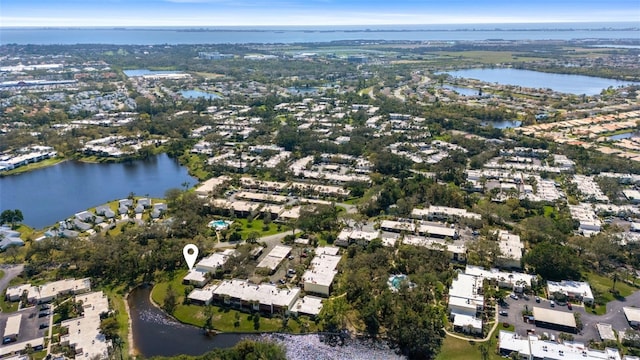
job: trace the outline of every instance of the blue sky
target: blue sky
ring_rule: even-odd
[[[407,0],[278,0],[274,1],[254,0],[0,0],[0,26],[220,26],[243,25],[349,25],[504,23],[567,22],[636,22],[640,27],[640,0]]]

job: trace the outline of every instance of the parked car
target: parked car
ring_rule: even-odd
[[[553,307],[555,307],[555,303],[554,300],[551,300],[550,302],[550,306]]]
[[[49,324],[45,323],[43,323],[39,325],[39,329],[45,329],[49,327]]]
[[[541,298],[539,296],[535,296],[535,300],[538,304],[539,303],[541,302]]]
[[[515,299],[513,300],[518,300],[518,296],[514,293],[511,293],[510,296],[510,298]]]
[[[572,306],[571,303],[567,303],[567,308],[570,310],[572,310]]]
[[[50,315],[50,312],[47,310],[39,312],[38,317],[45,317]]]
[[[500,310],[499,313],[499,315],[504,316],[508,316],[508,312],[504,310]]]

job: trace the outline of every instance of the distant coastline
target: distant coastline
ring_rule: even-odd
[[[484,41],[498,38],[509,41],[562,40],[567,41],[581,39],[638,41],[639,25],[634,22],[586,22],[582,23],[467,24],[407,25],[299,26],[183,26],[161,27],[157,26],[121,27],[0,27],[2,34],[1,45],[14,44],[56,45],[74,44],[148,45],[171,44],[220,44],[281,43],[285,44],[304,43],[318,43],[340,41]]]

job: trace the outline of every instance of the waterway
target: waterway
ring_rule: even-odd
[[[159,356],[173,356],[178,354],[199,355],[217,348],[225,348],[233,346],[243,339],[250,339],[276,342],[285,346],[288,360],[332,360],[336,359],[351,360],[361,359],[374,360],[398,360],[406,358],[397,354],[384,343],[355,339],[345,341],[344,345],[332,345],[322,341],[320,336],[316,334],[299,335],[281,334],[241,334],[223,333],[213,336],[205,336],[202,329],[192,326],[182,324],[169,317],[151,303],[149,298],[151,287],[143,286],[135,289],[129,294],[128,301],[132,323],[133,338],[136,351],[144,357]]]
[[[448,72],[451,76],[463,78],[476,79],[484,82],[518,86],[533,88],[551,89],[557,92],[579,95],[583,94],[588,95],[595,95],[601,93],[602,89],[640,83],[627,81],[587,76],[549,73],[527,70],[504,68],[487,69],[481,68],[475,68]]]
[[[173,356],[181,354],[194,355],[200,355],[217,348],[225,348],[233,346],[242,339],[244,335],[234,334],[220,334],[213,336],[205,336],[202,329],[192,326],[182,324],[171,318],[151,303],[149,299],[151,286],[135,288],[129,295],[128,300],[132,322],[133,337],[136,351],[145,357],[160,356]]]
[[[174,159],[170,158],[164,153],[148,159],[118,163],[86,163],[75,161],[67,161],[50,167],[39,169],[13,176],[0,177],[0,210],[11,209],[19,209],[23,212],[25,224],[38,229],[51,225],[76,213],[110,201],[127,197],[131,192],[138,196],[163,197],[167,189],[174,188],[181,188],[184,182],[192,186],[198,181],[189,175],[187,169],[183,167]]]
[[[411,25],[331,26],[260,26],[244,27],[240,26],[218,27],[146,27],[112,28],[99,27],[35,28],[22,27],[18,28],[1,28],[2,34],[0,45],[9,44],[113,44],[117,45],[134,44],[142,45],[165,44],[217,44],[252,43],[303,43],[351,40],[392,41],[477,41],[492,39],[515,40],[539,40],[606,39],[610,40],[623,39],[637,40],[638,24],[634,22],[618,23],[557,23],[495,24],[457,24]]]

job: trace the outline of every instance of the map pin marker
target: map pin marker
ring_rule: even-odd
[[[193,267],[197,258],[199,250],[198,249],[196,245],[192,244],[188,244],[184,246],[183,250],[183,254],[186,262],[189,268],[191,271]]]

